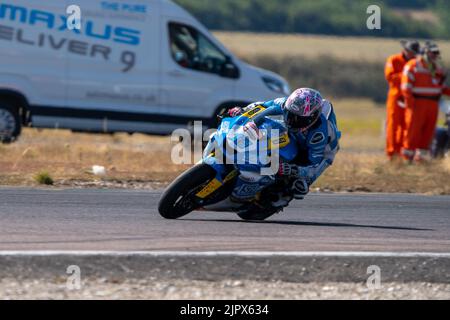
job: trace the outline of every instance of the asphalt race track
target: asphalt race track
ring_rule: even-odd
[[[0,250],[47,250],[140,251],[154,250],[177,251],[369,251],[396,252],[450,252],[450,197],[390,194],[310,194],[305,201],[293,202],[288,209],[264,222],[244,222],[232,213],[195,212],[179,220],[163,220],[156,210],[160,192],[154,191],[92,190],[72,190],[14,189],[0,188]]]

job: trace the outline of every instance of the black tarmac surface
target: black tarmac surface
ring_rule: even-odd
[[[385,251],[404,252],[450,252],[450,197],[394,194],[310,194],[305,200],[293,202],[285,211],[264,222],[244,222],[232,213],[195,212],[179,220],[165,220],[157,213],[157,205],[161,191],[147,191],[97,190],[88,189],[74,190],[12,189],[0,188],[0,250],[99,250],[140,251],[154,250],[197,251]]]

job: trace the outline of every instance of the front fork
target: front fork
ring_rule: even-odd
[[[215,158],[211,155],[203,159],[204,163],[209,165],[216,171],[216,175],[214,179],[213,179],[203,188],[195,196],[201,200],[199,201],[206,201],[208,197],[209,197],[215,193],[221,188],[234,179],[238,177],[239,172],[234,166],[230,165],[218,164]]]

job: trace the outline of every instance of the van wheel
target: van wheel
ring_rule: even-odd
[[[0,143],[10,143],[16,140],[19,135],[20,135],[21,131],[21,123],[19,113],[18,115],[17,109],[7,104],[0,103]]]

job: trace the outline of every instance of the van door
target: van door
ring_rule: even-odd
[[[160,57],[158,48],[159,38],[159,1],[139,1],[140,4],[132,5],[124,1],[107,2],[103,1],[81,0],[80,5],[83,12],[83,27],[79,34],[72,33],[72,48],[69,52],[68,102],[67,115],[78,118],[76,122],[79,129],[109,132],[121,131],[128,132],[159,132],[158,128],[152,127],[149,123],[157,119],[161,110],[160,101]]]
[[[175,117],[180,116],[187,116],[193,119],[209,119],[222,99],[232,99],[235,80],[221,76],[222,69],[227,60],[227,56],[209,38],[196,28],[175,18],[164,18],[167,20],[163,24],[164,36],[162,56],[163,66],[162,79],[163,99],[167,112]]]
[[[0,39],[0,87],[18,91],[26,96],[34,115],[41,113],[46,113],[48,109],[64,105],[66,101],[66,93],[65,79],[67,75],[67,66],[64,34],[57,30],[60,26],[60,16],[64,16],[66,12],[66,1],[44,1],[11,0],[0,2],[0,24],[2,28]],[[33,118],[33,125],[42,125],[47,122],[38,117]]]

